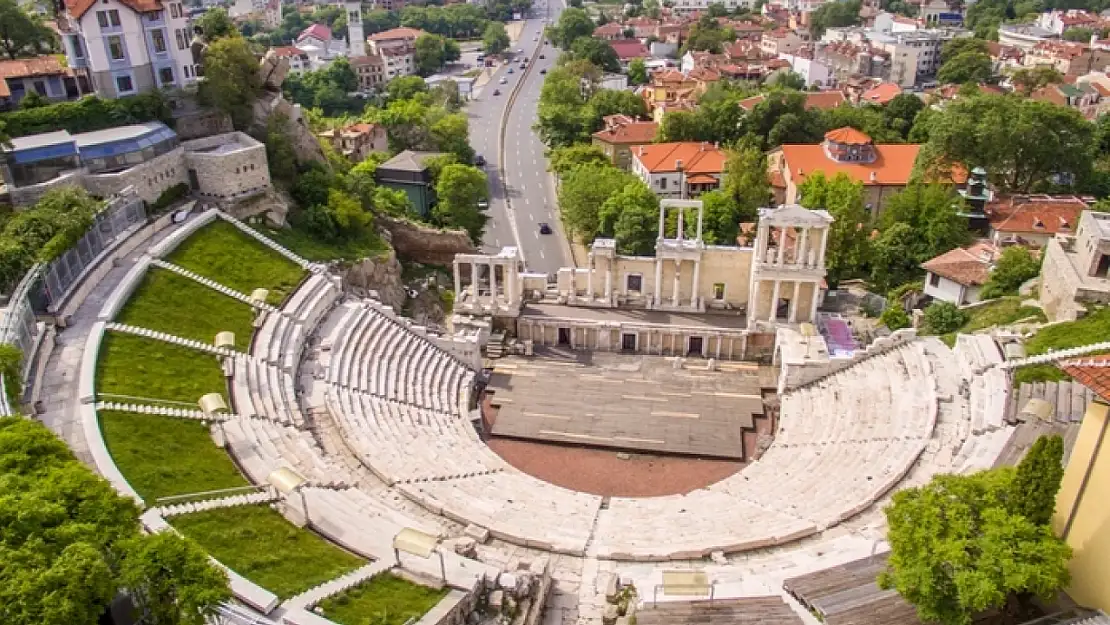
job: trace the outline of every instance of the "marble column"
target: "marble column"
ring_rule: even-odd
[[[514,260],[508,268],[507,275],[505,278],[507,283],[506,287],[507,297],[511,308],[515,306],[516,294],[516,283],[518,279],[518,275],[516,271],[516,261]]]
[[[480,305],[479,296],[479,283],[478,266],[476,262],[471,262],[472,291],[473,297],[473,304],[476,306]]]
[[[822,230],[822,237],[819,254],[817,258],[817,266],[823,267],[825,264],[825,256],[827,248],[829,233],[829,228],[827,227]]]
[[[751,300],[748,305],[747,316],[749,320],[754,320],[758,319],[758,315],[760,299],[759,300],[760,292],[761,280],[756,277],[752,289]]]
[[[588,257],[587,272],[588,270],[587,281],[587,301],[592,301],[594,297],[593,285],[594,263],[594,258],[591,253]]]
[[[797,323],[797,318],[798,300],[800,293],[800,282],[796,280],[794,281],[793,296],[790,303],[789,314],[789,323]]]
[[[815,322],[819,300],[820,282],[812,282],[812,295],[810,317],[809,322]]]
[[[497,307],[497,288],[496,269],[497,265],[493,263],[488,265],[489,269],[489,276],[490,292],[489,296],[491,307]]]
[[[800,244],[797,249],[795,257],[795,264],[808,265],[808,252],[807,248],[808,240],[808,233],[810,228],[801,228],[801,233]]]
[[[605,290],[605,300],[607,304],[611,305],[612,299],[611,276],[612,260],[607,258],[606,261]]]
[[[703,232],[703,215],[704,211],[703,208],[699,208],[697,216],[697,226],[696,235],[699,242],[702,238]]]
[[[772,294],[770,312],[768,317],[769,321],[774,322],[777,316],[777,307],[780,291],[781,282],[775,279]]]
[[[785,245],[786,247],[787,227],[779,227],[779,237],[777,251],[777,264],[783,264]]]
[[[672,299],[672,304],[675,308],[679,306],[680,299],[680,274],[681,260],[675,259],[675,271],[673,280]]]
[[[653,303],[655,307],[661,306],[662,298],[661,284],[662,280],[662,266],[663,260],[657,257],[655,260],[655,270],[654,301]]]
[[[454,290],[455,298],[461,298],[461,278],[459,262],[454,260],[453,264],[454,284]]]
[[[700,297],[699,292],[700,270],[700,259],[694,261],[694,266],[693,281],[691,299],[691,306],[696,309],[699,308]]]

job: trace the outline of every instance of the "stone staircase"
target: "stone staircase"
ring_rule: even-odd
[[[1073,358],[1101,351],[1110,351],[1110,342],[1099,342],[1072,348],[1047,352],[1047,353],[1020,359],[1009,360],[998,365],[1001,369],[1015,369],[1023,366],[1054,363],[1064,359]]]
[[[224,421],[235,417],[234,415],[226,414],[209,415],[198,409],[177,408],[164,405],[138,404],[110,401],[101,401],[96,404],[97,410],[108,410],[122,412],[157,415],[177,418],[207,421]]]
[[[181,337],[167,333],[146,328],[113,322],[109,322],[104,326],[107,330],[124,333],[169,343],[219,356],[242,358],[251,358],[246,355],[230,348],[218,347],[198,340]]]
[[[502,358],[505,354],[505,336],[504,332],[492,332],[486,346],[486,355],[488,358],[495,359]]]
[[[392,568],[393,564],[382,559],[368,564],[346,574],[326,582],[287,600],[283,606],[288,609],[310,609],[324,600],[362,583]]]
[[[314,273],[320,273],[326,270],[325,266],[319,264],[315,264],[301,257],[285,247],[270,239],[231,215],[221,212],[220,217],[224,219],[249,236],[301,267]]]
[[[275,490],[267,487],[264,491],[232,495],[224,497],[164,506],[158,508],[159,513],[165,518],[217,509],[270,503],[278,500],[279,498]]]
[[[272,312],[277,310],[274,306],[254,300],[248,295],[175,264],[159,259],[153,259],[150,265],[162,268],[189,279],[209,288],[253,307]]]

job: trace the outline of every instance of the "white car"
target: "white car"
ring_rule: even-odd
[[[506,79],[508,78],[503,76],[503,77],[500,78],[499,83],[502,84],[507,84],[508,80]]]

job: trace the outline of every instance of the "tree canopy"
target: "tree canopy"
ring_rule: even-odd
[[[564,223],[568,229],[568,234],[587,246],[601,232],[601,208],[610,197],[623,190],[631,184],[643,184],[640,180],[629,173],[612,166],[579,165],[575,167],[562,178],[558,193],[558,200]],[[615,224],[616,219],[611,219],[606,225]]]
[[[30,14],[15,0],[0,0],[0,49],[10,59],[42,54],[53,49],[55,45],[55,35],[39,16]]]
[[[580,8],[569,7],[561,13],[557,22],[550,30],[549,36],[552,43],[559,48],[569,51],[576,40],[581,37],[590,37],[595,29],[595,24],[586,11]]]
[[[1034,257],[1026,247],[1018,245],[1013,245],[1005,248],[997,261],[981,291],[981,296],[984,300],[1016,293],[1021,284],[1037,276],[1040,272],[1040,260]]]
[[[810,14],[809,30],[815,39],[819,39],[829,27],[841,27],[855,25],[861,23],[860,12],[862,4],[860,0],[848,0],[844,2],[833,2],[824,4],[820,6]]]
[[[486,27],[483,33],[483,49],[488,54],[498,54],[509,48],[510,44],[510,39],[503,23],[497,22],[489,22]]]
[[[205,38],[210,42],[226,37],[239,35],[240,33],[224,8],[218,7],[204,12],[195,22],[195,26],[199,27]]]
[[[488,188],[486,175],[476,167],[459,164],[449,164],[442,168],[437,180],[436,187],[437,203],[433,210],[433,217],[442,225],[464,228],[476,244],[480,242],[487,218],[478,208],[478,201],[488,199]]]
[[[830,228],[826,253],[826,265],[828,269],[828,281],[834,284],[840,280],[858,274],[867,261],[870,245],[868,224],[870,220],[864,204],[862,183],[853,181],[845,173],[839,173],[831,180],[819,171],[806,177],[800,188],[801,204],[807,208],[827,210],[835,220]]]
[[[975,50],[965,50],[943,62],[937,74],[937,80],[942,83],[954,83],[958,84],[971,83],[984,83],[990,81],[992,77],[992,60],[988,54]]]
[[[425,33],[416,39],[414,46],[415,65],[418,73],[422,76],[430,76],[440,69],[447,63],[459,59],[461,53],[459,45],[452,39],[448,39],[439,35]]]
[[[253,104],[260,86],[257,60],[250,50],[248,43],[241,37],[235,36],[220,39],[210,44],[204,54],[204,80],[200,84],[198,96],[202,101],[223,111],[231,117],[235,128],[245,130],[253,119]]]

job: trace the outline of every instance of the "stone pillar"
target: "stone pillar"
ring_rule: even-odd
[[[810,228],[801,228],[800,247],[799,245],[795,257],[795,264],[808,265],[808,256],[809,256],[807,247],[808,243],[808,233]]]
[[[490,305],[496,308],[497,304],[497,290],[496,271],[497,263],[489,263],[489,272],[490,280],[489,278],[490,290]]]
[[[506,288],[507,297],[509,302],[510,310],[515,309],[516,305],[516,284],[519,278],[519,277],[516,271],[516,261],[514,258],[508,268],[507,275],[505,278],[507,283]]]
[[[476,262],[471,262],[471,268],[473,300],[474,305],[480,305],[479,296],[479,285],[478,266]]]
[[[776,279],[773,287],[771,303],[768,319],[772,322],[776,321],[777,311],[777,305],[780,293],[781,282]]]
[[[572,303],[576,301],[577,295],[577,267],[573,265],[570,269],[571,273],[570,286],[570,291],[568,301]]]
[[[677,224],[676,239],[680,241],[684,240],[684,209],[679,207],[678,213]]]
[[[809,322],[815,322],[819,300],[820,282],[812,282],[812,293],[810,317]]]
[[[696,232],[697,240],[701,241],[703,233],[703,216],[704,208],[700,206],[698,210],[697,221],[697,228]]]
[[[588,255],[587,272],[588,270],[587,280],[587,301],[592,301],[594,297],[593,285],[594,263],[594,257],[592,253]]]
[[[777,252],[777,258],[776,263],[780,265],[783,264],[785,245],[786,247],[787,227],[779,227],[779,238]]]
[[[662,303],[661,293],[662,267],[663,260],[656,256],[655,263],[655,282],[654,289],[655,293],[654,298],[654,306],[657,307]]]
[[[461,283],[460,264],[456,259],[453,263],[454,285],[454,290],[455,298],[461,299]]]
[[[610,306],[612,302],[611,275],[611,270],[612,260],[607,258],[606,263],[605,288],[605,300]]]
[[[658,232],[657,241],[661,241],[664,239],[665,229],[665,219],[666,209],[660,205],[659,213]]]
[[[789,314],[789,323],[796,323],[797,319],[798,299],[800,295],[800,281],[796,280],[794,281],[793,296],[790,303]]]
[[[719,360],[721,355],[721,345],[724,338],[722,334],[718,334],[716,338],[715,353],[715,358]]]
[[[820,250],[817,259],[817,266],[821,267],[825,266],[825,257],[829,234],[829,227],[822,228],[822,238],[820,246]]]
[[[755,246],[755,258],[758,262],[762,262],[765,260],[769,227],[759,224],[757,231],[757,235],[754,246]]]
[[[697,310],[699,307],[700,297],[699,292],[700,270],[700,259],[693,261],[695,262],[693,278],[691,301],[691,306]],[[700,228],[700,219],[699,221],[699,230]]]
[[[749,301],[747,316],[750,323],[758,318],[758,313],[761,279],[755,278],[751,294],[751,301]]]
[[[680,300],[680,274],[681,260],[677,259],[675,261],[675,272],[673,280],[672,301],[672,306],[678,307]]]

